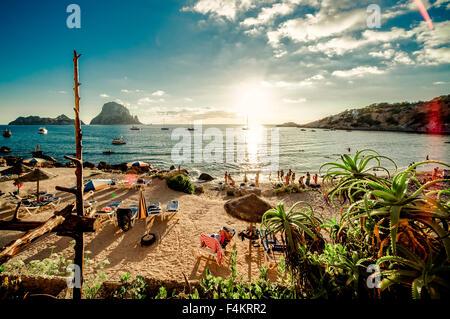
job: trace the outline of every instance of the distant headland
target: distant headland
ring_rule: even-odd
[[[321,128],[325,129],[354,130],[392,131],[441,134],[450,134],[450,95],[444,95],[425,102],[421,101],[412,103],[407,102],[388,104],[390,103],[377,103],[361,108],[347,110],[336,115],[329,116],[319,120],[305,124],[297,124],[293,122],[284,123],[276,126],[282,127]]]
[[[15,120],[9,123],[8,125],[74,125],[74,119],[70,119],[70,118],[63,114],[61,115],[60,115],[55,118],[42,118],[38,116],[19,117]],[[82,125],[85,125],[85,123],[81,122]]]

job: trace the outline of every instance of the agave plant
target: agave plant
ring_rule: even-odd
[[[388,169],[381,165],[381,160],[385,159],[393,163],[396,172],[397,168],[396,163],[388,157],[381,155],[375,151],[370,149],[366,149],[357,152],[353,158],[346,154],[340,156],[340,162],[329,162],[322,165],[319,170],[320,175],[323,168],[328,167],[325,174],[324,179],[327,183],[330,189],[327,193],[327,199],[329,195],[332,203],[334,204],[334,198],[337,194],[345,199],[349,199],[364,191],[356,190],[352,193],[352,187],[353,183],[363,180],[375,181],[380,183],[382,180],[372,173],[375,169],[385,171],[390,177],[390,172]],[[337,184],[332,180],[337,179]]]
[[[261,232],[263,227],[269,232],[275,234],[281,234],[281,238],[286,247],[284,251],[287,266],[289,267],[293,276],[298,270],[298,249],[300,246],[307,245],[309,249],[319,249],[323,247],[324,241],[320,233],[320,219],[315,216],[312,206],[307,202],[296,202],[287,212],[283,203],[278,204],[275,208],[267,211],[263,216],[260,228]]]
[[[433,254],[430,250],[430,253],[425,261],[421,258],[403,246],[399,245],[399,252],[405,257],[395,256],[387,256],[378,258],[377,265],[383,265],[383,263],[389,263],[391,268],[380,272],[380,276],[388,276],[381,281],[381,291],[385,290],[395,284],[410,285],[411,289],[412,299],[418,299],[423,298],[426,293],[429,297],[433,299],[441,297],[439,291],[445,289],[448,293],[450,290],[450,266],[445,253]]]
[[[448,206],[433,198],[426,192],[429,187],[444,180],[437,180],[421,185],[415,177],[415,167],[421,164],[430,162],[430,161],[417,164],[395,175],[390,186],[383,182],[372,180],[363,180],[354,182],[351,187],[365,193],[363,198],[353,203],[344,215],[346,220],[343,224],[357,220],[372,221],[373,234],[380,242],[380,231],[389,230],[392,254],[396,256],[396,243],[399,237],[399,229],[403,226],[405,236],[409,238],[411,245],[415,245],[423,250],[428,250],[422,246],[430,246],[435,238],[441,239],[449,257],[450,255],[450,239],[448,235],[448,226],[446,221],[450,218]],[[407,188],[410,183],[416,184],[419,188],[410,195]],[[381,251],[388,238],[384,238],[381,242]],[[437,236],[431,236],[428,230],[433,231]],[[434,161],[433,162],[448,166],[446,163]],[[423,227],[429,229],[424,232]]]

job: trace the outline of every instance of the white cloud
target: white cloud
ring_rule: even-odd
[[[266,24],[274,19],[278,16],[283,16],[289,14],[293,12],[295,7],[292,3],[277,3],[272,5],[272,7],[266,7],[261,9],[261,11],[256,18],[251,17],[244,20],[240,25],[249,26],[253,26],[257,25]]]
[[[294,99],[284,98],[282,101],[285,103],[293,104],[297,104],[306,102],[306,98],[302,98]]]
[[[438,81],[437,82],[433,82],[433,85],[443,85],[450,84],[450,82]]]
[[[100,97],[104,98],[108,98],[111,97],[107,94],[103,93],[99,95]]]
[[[143,105],[153,103],[158,101],[152,99],[148,97],[143,97],[145,98],[140,98],[137,102],[138,105]]]
[[[386,72],[377,68],[379,67],[365,66],[360,66],[349,70],[338,70],[333,72],[332,75],[338,77],[362,77],[366,75],[367,74],[382,74]]]
[[[277,31],[269,31],[267,34],[269,44],[273,47],[278,48],[280,45],[280,40],[283,38],[288,38],[295,42],[307,42],[331,36],[364,27],[366,22],[366,14],[364,9],[357,9],[352,11],[340,12],[330,15],[323,10],[319,11],[316,15],[311,14],[307,14],[305,18],[301,18],[291,19],[279,25]]]
[[[198,0],[193,6],[183,7],[180,11],[190,11],[199,13],[205,15],[210,15],[216,18],[225,18],[232,21],[235,20],[236,16],[239,11],[245,11],[254,6],[254,4],[258,2],[258,0]]]
[[[59,90],[61,91],[58,91],[58,93],[63,94],[67,94],[68,92],[63,90]]]
[[[162,96],[166,94],[167,93],[161,90],[158,90],[152,93],[153,96]]]

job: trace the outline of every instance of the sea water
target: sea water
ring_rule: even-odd
[[[278,156],[279,168],[285,170],[291,169],[298,174],[318,172],[320,166],[327,162],[334,161],[342,154],[346,153],[352,155],[357,151],[369,148],[393,159],[399,167],[405,168],[412,162],[424,161],[427,155],[430,159],[449,162],[450,148],[450,137],[446,136],[393,132],[331,130],[288,128],[277,128],[279,137]],[[171,151],[180,140],[172,139],[172,132],[180,126],[169,125],[169,130],[162,130],[160,125],[141,125],[139,130],[130,130],[130,125],[88,125],[82,126],[83,140],[83,160],[97,164],[101,161],[114,164],[139,160],[150,163],[160,169],[167,169],[174,164]],[[31,153],[38,144],[42,151],[62,162],[68,162],[62,156],[75,153],[74,126],[47,125],[48,135],[37,134],[39,125],[8,126],[2,125],[0,131],[9,128],[12,132],[12,137],[8,138],[0,137],[0,146],[7,146],[13,149],[11,155],[18,155],[25,158],[31,157]],[[261,141],[260,131],[242,130],[242,126],[222,125],[203,125],[203,132],[210,128],[216,128],[222,131],[225,137],[227,129],[233,128],[237,134],[243,134],[242,145],[247,152],[246,159],[243,163],[226,163],[225,156],[223,162],[214,163],[198,162],[184,163],[180,165],[189,171],[194,177],[203,172],[216,176],[223,176],[226,170],[233,175],[245,172],[253,173],[263,168],[258,158],[262,143],[272,141]],[[112,138],[121,137],[127,142],[123,145],[112,145]],[[116,153],[108,155],[102,153],[110,149]],[[276,128],[273,126],[265,126],[268,130]],[[389,167],[393,166],[388,162],[384,162]],[[201,135],[202,132],[190,132]],[[205,141],[204,146],[209,143]]]

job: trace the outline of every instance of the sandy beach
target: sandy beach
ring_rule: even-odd
[[[85,238],[85,251],[93,263],[85,265],[85,277],[95,273],[97,265],[107,258],[111,264],[105,266],[104,272],[109,280],[119,280],[125,272],[129,272],[133,277],[137,275],[164,280],[184,281],[183,273],[190,280],[196,280],[203,276],[208,267],[214,275],[225,276],[229,275],[230,256],[233,249],[237,249],[237,268],[244,277],[250,280],[258,279],[259,268],[265,264],[263,247],[253,247],[250,255],[248,251],[248,240],[243,241],[236,235],[225,251],[225,259],[219,266],[214,259],[205,255],[198,256],[199,237],[201,233],[211,234],[217,232],[223,226],[234,228],[238,233],[248,227],[249,223],[235,218],[227,214],[224,209],[224,203],[233,197],[227,196],[225,192],[211,189],[217,181],[202,183],[204,193],[197,195],[189,195],[169,189],[164,180],[154,179],[144,189],[146,201],[160,201],[164,209],[168,200],[178,200],[180,204],[179,213],[162,216],[151,216],[144,220],[138,220],[131,230],[124,232],[107,219],[103,220],[101,227],[96,233],[86,233]],[[10,260],[8,263],[14,263],[20,260],[27,263],[33,260],[41,260],[50,256],[51,252],[60,254],[67,259],[73,258],[72,239],[68,237],[61,237],[51,233],[36,240],[33,244]],[[306,201],[312,204],[321,216],[332,217],[334,210],[326,204],[320,191],[306,191],[302,193],[275,196],[271,190],[271,183],[260,183],[263,198],[274,206],[283,200],[288,207],[298,201]],[[55,185],[70,187],[75,185],[74,168],[51,168],[46,170],[58,176],[40,183],[40,188],[62,198],[56,209],[61,208],[72,200],[71,195],[54,190]],[[91,200],[96,201],[96,210],[101,209],[114,200],[123,200],[122,205],[138,203],[139,191],[112,187],[95,192]],[[84,169],[84,178],[112,178],[123,179],[126,175],[107,173],[97,170]],[[24,217],[24,220],[45,220],[53,215],[54,209],[47,208],[32,215]],[[22,232],[2,231],[0,237],[0,247],[21,236]],[[140,240],[146,229],[157,235],[156,243],[147,247],[140,245]],[[2,200],[0,219],[10,219],[13,213]],[[3,193],[15,190],[12,180],[0,183]],[[19,193],[24,194],[31,193],[35,187],[36,183],[25,183]],[[277,274],[276,269],[271,269],[269,273],[269,279],[275,279]]]
[[[245,278],[252,280],[258,278],[260,267],[265,265],[264,252],[261,247],[253,247],[250,255],[248,251],[248,240],[243,241],[236,235],[225,251],[224,262],[219,266],[213,258],[203,254],[198,258],[198,249],[201,233],[211,234],[217,232],[223,226],[234,228],[238,233],[248,227],[249,223],[235,218],[227,214],[224,209],[224,203],[233,197],[227,196],[225,192],[211,189],[217,181],[202,183],[205,192],[199,195],[189,195],[169,189],[164,180],[154,179],[144,188],[145,200],[161,202],[163,209],[168,200],[178,200],[180,204],[179,213],[162,216],[151,216],[144,220],[138,220],[131,230],[124,232],[107,219],[103,219],[101,227],[96,233],[87,233],[85,237],[85,251],[93,263],[85,265],[85,276],[95,273],[97,265],[106,258],[111,263],[103,269],[109,280],[119,280],[125,272],[129,272],[133,277],[137,275],[164,280],[174,280],[184,281],[183,272],[190,281],[201,278],[208,267],[214,275],[225,276],[229,275],[230,256],[233,249],[237,250],[237,268]],[[50,256],[51,252],[60,254],[67,259],[73,258],[72,239],[68,237],[61,237],[53,233],[38,239],[33,244],[10,260],[10,264],[20,260],[27,263],[33,260],[41,260]],[[333,215],[331,207],[327,207],[320,192],[316,191],[308,191],[301,193],[277,196],[271,193],[271,183],[262,183],[260,187],[264,199],[274,205],[283,200],[288,207],[298,201],[306,201],[312,204],[320,215],[329,217]],[[55,191],[54,185],[72,187],[75,183],[74,168],[51,168],[46,170],[58,176],[40,183],[40,189],[54,194],[62,199],[56,208],[61,208],[72,200],[72,195]],[[101,209],[114,200],[122,200],[122,206],[129,204],[137,204],[140,192],[136,190],[111,187],[95,192],[91,200],[96,201],[96,210]],[[126,175],[107,173],[97,170],[84,170],[84,178],[112,178],[123,179]],[[53,215],[54,210],[50,208],[42,209],[31,216],[26,216],[23,220],[45,220]],[[157,235],[157,243],[147,247],[139,245],[145,229]],[[1,231],[0,247],[21,236],[21,232]],[[13,213],[3,198],[0,219],[10,219]],[[12,180],[0,183],[3,193],[15,190]],[[31,193],[35,187],[36,183],[25,183],[19,194]],[[271,279],[276,279],[276,268],[268,272]]]

